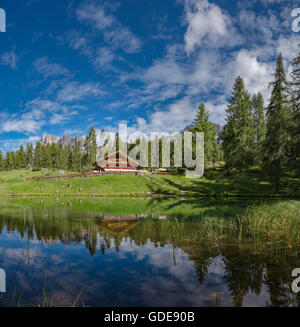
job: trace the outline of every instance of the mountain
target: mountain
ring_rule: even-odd
[[[58,143],[58,139],[57,137],[50,134],[46,135],[44,135],[40,141],[41,144],[44,145]]]
[[[69,136],[63,136],[59,138],[50,134],[43,136],[40,141],[41,144],[44,145],[50,144],[50,145],[55,143],[60,145],[61,143],[63,147],[64,147],[69,144],[70,144],[73,149],[79,141],[83,147],[84,141],[83,137],[77,136],[73,138]]]

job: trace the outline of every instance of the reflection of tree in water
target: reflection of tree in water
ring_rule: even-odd
[[[0,233],[5,228],[9,231],[16,231],[25,239],[32,240],[36,238],[46,244],[52,244],[58,242],[69,244],[74,242],[78,244],[83,242],[92,256],[99,250],[103,254],[114,245],[117,252],[122,245],[122,241],[127,239],[139,246],[144,246],[149,241],[156,247],[163,247],[168,244],[181,249],[189,255],[189,259],[193,262],[195,273],[200,284],[205,282],[210,267],[216,257],[221,256],[224,263],[224,279],[231,294],[233,305],[242,306],[245,298],[250,292],[260,295],[264,284],[270,296],[270,302],[265,305],[277,306],[300,305],[299,296],[292,296],[290,286],[292,281],[291,272],[295,267],[300,267],[300,261],[289,255],[289,252],[273,254],[258,250],[252,245],[242,244],[223,241],[209,243],[200,243],[196,241],[195,235],[199,227],[199,222],[183,222],[176,220],[144,218],[138,220],[134,217],[115,217],[111,216],[99,218],[75,216],[63,211],[43,211],[23,210],[12,217],[4,216],[0,217]]]
[[[233,246],[229,246],[222,249],[223,260],[225,265],[225,276],[224,276],[233,299],[233,304],[236,306],[242,306],[244,298],[250,291],[258,295],[261,293],[262,284],[265,264],[264,263],[265,259],[260,256]]]

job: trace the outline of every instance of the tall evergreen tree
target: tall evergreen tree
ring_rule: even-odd
[[[196,118],[194,122],[195,126],[192,130],[194,132],[203,132],[204,134],[204,141],[205,139],[204,148],[205,160],[205,164],[207,167],[209,163],[213,161],[213,153],[215,144],[213,144],[217,142],[217,137],[216,126],[209,122],[209,114],[205,107],[206,106],[202,103],[198,108],[196,114]]]
[[[36,170],[40,170],[42,167],[42,147],[40,142],[38,141],[36,145],[34,150],[34,154],[33,169]]]
[[[8,152],[6,153],[5,162],[5,169],[7,170],[11,170],[15,169],[15,153],[13,152]]]
[[[291,96],[292,108],[291,131],[292,148],[293,150],[294,159],[298,158],[298,161],[300,158],[300,52],[292,62],[293,66],[293,70],[291,75],[292,79],[291,88],[292,93]]]
[[[84,170],[89,171],[92,169],[96,161],[97,149],[96,133],[94,128],[93,125],[90,129],[89,135],[87,137],[86,135],[84,146],[85,151],[85,155],[83,157],[83,162]]]
[[[26,166],[26,154],[23,145],[21,145],[19,150],[16,153],[15,164],[15,168],[18,169],[25,168]]]
[[[245,88],[243,79],[239,76],[235,81],[233,89],[233,94],[230,100],[227,111],[227,122],[224,130],[223,141],[224,157],[226,164],[227,171],[230,172],[233,168],[237,168],[241,172],[243,168],[249,167],[253,162],[253,117],[250,104],[250,96]]]
[[[0,151],[0,171],[3,171],[5,168],[5,162],[4,157],[1,150]]]
[[[251,101],[253,113],[254,123],[254,139],[255,161],[254,163],[259,166],[262,162],[264,150],[263,147],[265,141],[266,131],[266,125],[264,109],[264,100],[262,94],[259,92],[258,94],[253,96]]]
[[[291,117],[290,109],[288,105],[288,87],[281,54],[280,54],[278,58],[274,75],[274,79],[270,84],[272,87],[272,93],[270,103],[267,109],[267,133],[264,148],[265,154],[264,167],[270,177],[274,178],[275,186],[275,193],[279,192],[281,176],[285,165],[287,157],[286,156],[289,143],[289,134],[288,130]]]
[[[82,161],[81,144],[79,140],[75,146],[72,152],[71,159],[71,169],[74,171],[81,172],[82,170]]]
[[[34,153],[33,146],[32,144],[28,144],[26,148],[26,167],[32,167],[33,165]]]

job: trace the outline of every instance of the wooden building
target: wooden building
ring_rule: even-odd
[[[97,162],[94,169],[94,172],[114,172],[133,173],[137,173],[137,169],[140,167],[140,164],[121,151],[116,152],[108,155],[98,161]]]

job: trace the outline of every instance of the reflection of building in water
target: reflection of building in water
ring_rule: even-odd
[[[139,223],[138,217],[136,216],[103,216],[101,222],[101,229],[102,229],[106,232],[112,235],[116,235],[120,236],[125,234],[133,228]]]

